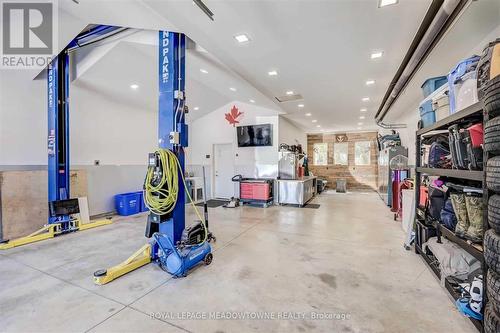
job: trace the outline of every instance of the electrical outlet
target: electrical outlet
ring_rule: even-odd
[[[180,141],[179,132],[170,132],[169,139],[171,144],[179,144]]]

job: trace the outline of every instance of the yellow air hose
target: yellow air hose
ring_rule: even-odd
[[[167,149],[160,149],[156,151],[160,158],[162,169],[162,174],[160,182],[156,186],[151,183],[154,176],[154,168],[150,167],[147,172],[144,191],[144,201],[149,210],[155,214],[160,215],[164,215],[170,213],[174,209],[178,196],[178,178],[179,170],[182,170],[180,163],[175,153]],[[207,239],[208,235],[208,231],[206,227],[204,219],[201,215],[196,206],[187,187],[184,174],[180,172],[184,187],[191,204],[193,207],[197,216],[200,220],[204,228],[205,234],[204,240],[200,244],[204,243]]]

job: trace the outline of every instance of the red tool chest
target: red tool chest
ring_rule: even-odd
[[[270,183],[266,182],[253,182],[241,181],[240,186],[240,199],[261,200],[269,200],[271,197],[271,190]]]

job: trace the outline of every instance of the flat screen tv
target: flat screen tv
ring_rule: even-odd
[[[238,147],[249,147],[268,146],[272,146],[272,124],[261,124],[263,125],[241,126],[236,127],[237,133]]]

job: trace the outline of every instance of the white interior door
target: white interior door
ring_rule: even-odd
[[[232,180],[231,180],[234,175],[234,162],[233,149],[232,144],[214,144],[214,163],[215,179],[214,194],[216,198],[230,198],[234,196],[234,186]]]

